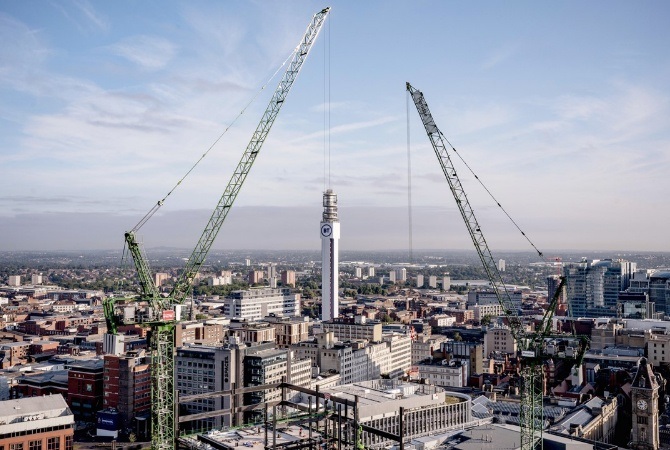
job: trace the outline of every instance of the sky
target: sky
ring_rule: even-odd
[[[411,170],[413,249],[469,249],[473,247],[416,111],[404,88],[407,81],[423,92],[439,128],[533,243],[542,251],[581,250],[669,251],[670,129],[670,3],[663,1],[508,1],[336,1],[332,9],[216,241],[215,249],[318,249],[323,190],[330,186],[339,196],[342,247],[346,250],[409,249],[408,174]],[[83,250],[123,248],[123,237],[157,201],[164,197],[233,121],[230,128],[137,235],[146,247],[193,248],[263,113],[284,69],[280,68],[301,39],[313,14],[328,5],[310,1],[159,1],[27,0],[0,3],[0,202],[0,250]],[[458,172],[491,250],[533,250],[468,170],[455,159]]]

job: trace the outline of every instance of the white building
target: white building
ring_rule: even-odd
[[[503,272],[505,272],[506,268],[506,263],[504,259],[499,259],[498,264],[498,271]]]
[[[279,316],[296,316],[300,315],[300,295],[293,293],[287,288],[275,289],[262,287],[245,290],[233,291],[229,296],[224,299],[224,315],[229,318],[236,318],[245,319],[249,321],[259,320],[272,314]]]
[[[451,284],[451,278],[447,276],[446,276],[442,278],[442,289],[446,291],[450,290]]]
[[[422,274],[418,274],[416,278],[416,287],[419,288],[423,288],[424,284],[424,277]]]
[[[41,274],[33,274],[31,278],[31,284],[34,285],[39,285],[43,283],[43,275]]]
[[[369,266],[367,269],[367,276],[370,277],[374,277],[375,275],[375,268],[373,266]]]
[[[396,280],[397,281],[403,283],[405,283],[407,279],[407,272],[405,268],[400,268],[395,270]]]
[[[425,379],[430,385],[443,386],[462,387],[467,385],[466,377],[468,373],[466,363],[458,360],[450,360],[443,359],[441,360],[425,360],[417,364],[420,378]]]
[[[338,216],[337,197],[330,188],[323,195],[323,205],[324,209],[320,226],[320,232],[322,244],[322,320],[330,320],[339,316],[339,302],[338,298],[339,282],[339,249],[340,227]]]
[[[428,280],[428,284],[430,288],[437,288],[437,278],[438,277],[430,275]]]
[[[19,275],[10,275],[8,278],[8,285],[11,286],[21,286],[21,276]]]

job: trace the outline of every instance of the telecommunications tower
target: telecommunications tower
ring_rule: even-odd
[[[320,231],[322,243],[322,321],[330,320],[338,317],[339,313],[338,291],[339,285],[339,260],[338,255],[339,249],[340,225],[337,213],[337,196],[331,189],[327,189],[323,195],[323,203],[324,209],[320,226]]]

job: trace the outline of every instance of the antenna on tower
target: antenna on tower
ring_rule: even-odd
[[[323,101],[324,115],[323,119],[324,133],[324,192],[331,187],[331,75],[330,26],[326,23],[327,35],[323,41],[324,43],[323,78]]]
[[[406,100],[406,114],[407,124],[406,128],[407,136],[407,149],[408,191],[408,233],[409,255],[409,262],[413,264],[413,250],[412,233],[413,235],[412,226],[412,206],[411,183],[411,168],[410,145],[410,136],[409,101],[410,95],[408,90]]]

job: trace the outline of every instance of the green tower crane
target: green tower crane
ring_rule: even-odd
[[[521,450],[535,450],[542,447],[543,411],[544,362],[551,358],[560,359],[571,366],[580,366],[588,344],[587,340],[584,336],[550,334],[553,314],[565,284],[563,277],[542,319],[534,331],[529,331],[525,328],[520,316],[518,307],[514,305],[504,283],[451,159],[447,145],[455,152],[435,123],[422,92],[406,83],[406,88],[412,98],[470,236],[500,305],[518,349],[522,368],[521,373],[521,399],[520,418]]]
[[[284,73],[251,139],[225,189],[184,269],[167,298],[162,296],[154,283],[148,263],[137,240],[137,227],[125,234],[125,240],[139,277],[141,293],[138,298],[120,300],[112,298],[106,301],[104,307],[109,333],[115,335],[119,324],[137,323],[150,327],[152,419],[152,449],[165,450],[176,448],[176,409],[174,377],[175,328],[179,318],[180,305],[183,305],[195,277],[200,269],[262,146],[321,28],[330,10],[325,8],[313,16]],[[135,309],[129,314],[128,307]]]

